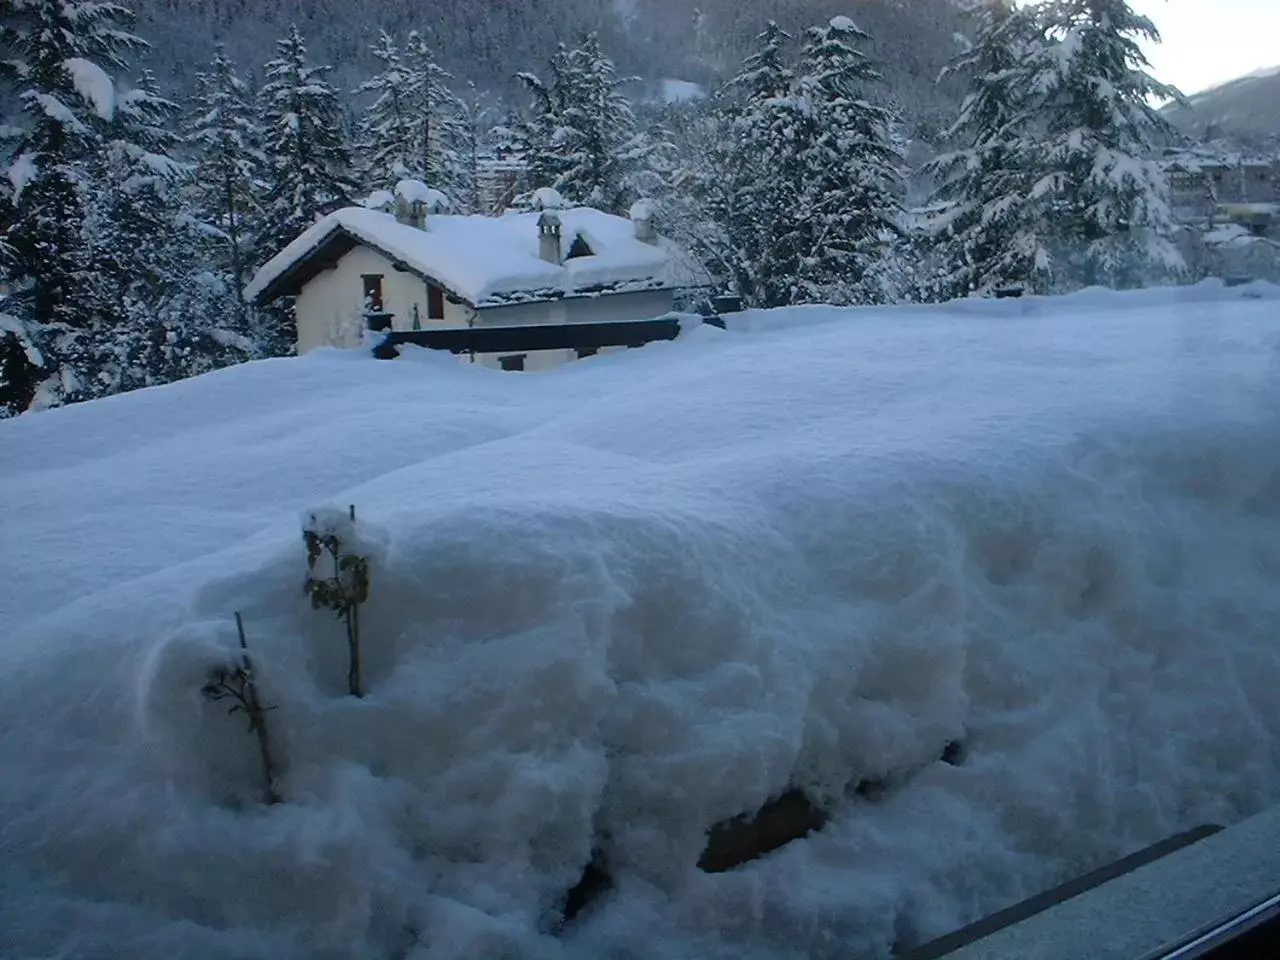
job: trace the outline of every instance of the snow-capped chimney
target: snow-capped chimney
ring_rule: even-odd
[[[438,214],[447,212],[451,205],[447,197],[439,191],[428,187],[420,179],[403,179],[395,185],[395,214],[398,221],[422,230],[427,229],[428,214]]]
[[[545,261],[557,265],[563,265],[562,244],[562,225],[560,217],[550,210],[546,210],[539,217],[537,223],[539,235],[539,257]]]
[[[657,244],[658,237],[654,223],[655,211],[652,202],[648,200],[642,199],[632,205],[629,212],[630,217],[633,222],[634,235],[637,240],[649,244]]]

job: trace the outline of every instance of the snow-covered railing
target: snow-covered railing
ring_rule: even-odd
[[[1082,957],[1108,960],[1226,960],[1230,957],[1280,956],[1275,946],[1280,934],[1280,805],[1224,830],[1204,826],[1149,848],[1081,879],[1064,885],[901,956],[901,960],[1000,960],[1035,956],[1041,960],[1075,960]]]
[[[497,327],[456,328],[390,332],[374,349],[374,356],[384,360],[398,357],[398,347],[408,344],[455,353],[521,353],[561,349],[596,350],[606,347],[638,347],[651,342],[676,339],[681,329],[681,316],[672,315],[649,320],[563,324],[545,324]]]

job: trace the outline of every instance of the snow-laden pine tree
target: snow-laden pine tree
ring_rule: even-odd
[[[350,203],[358,192],[353,182],[343,112],[335,91],[326,78],[331,67],[309,63],[306,45],[295,24],[287,36],[277,42],[277,57],[264,66],[265,82],[259,95],[268,180],[262,229],[256,240],[256,257],[262,261],[273,255],[321,216]]]
[[[145,324],[149,306],[172,289],[187,257],[176,241],[181,200],[177,191],[186,171],[171,157],[180,140],[171,127],[178,107],[158,93],[154,77],[144,72],[132,90],[117,93],[113,114],[91,164],[95,191],[90,199],[85,234],[91,249],[93,276],[88,288],[98,315],[116,319],[118,341],[137,335],[134,326]]]
[[[424,153],[417,141],[423,118],[417,112],[417,86],[420,78],[402,62],[400,49],[393,37],[384,30],[370,50],[379,67],[379,72],[361,84],[355,92],[372,98],[359,121],[355,139],[356,161],[366,188],[370,190],[385,189],[404,177],[425,178],[419,165]]]
[[[196,156],[192,185],[197,217],[207,236],[205,247],[211,270],[227,288],[227,304],[239,328],[248,327],[247,308],[239,292],[245,282],[255,219],[260,215],[265,159],[259,144],[259,133],[245,83],[220,44],[207,71],[197,73],[197,93],[191,104],[189,142]]]
[[[793,302],[807,244],[802,204],[806,171],[797,147],[814,139],[809,111],[794,90],[795,75],[785,53],[793,38],[772,21],[757,38],[757,50],[744,61],[742,70],[716,94],[715,133],[696,188],[709,220],[719,225],[721,251],[708,258],[715,269],[722,265],[729,284],[752,306],[772,307]]]
[[[803,138],[797,138],[798,160],[801,170],[799,232],[794,242],[802,254],[795,299],[803,302],[870,303],[896,299],[885,270],[887,255],[902,232],[903,158],[890,133],[896,119],[890,110],[869,101],[869,88],[881,81],[881,74],[858,46],[872,40],[846,16],[836,16],[826,24],[807,31],[795,88],[807,113]]]
[[[561,43],[557,50],[549,59],[545,79],[531,72],[520,72],[515,76],[530,98],[528,110],[523,114],[513,112],[502,127],[509,147],[523,158],[527,166],[529,186],[533,188],[554,187],[563,169],[562,158],[555,148],[562,115],[569,95],[569,49]]]
[[[127,31],[132,19],[129,9],[116,4],[83,0],[6,0],[0,8],[0,62],[4,62],[0,100],[19,104],[16,135],[5,137],[3,163],[11,186],[10,205],[3,219],[6,281],[13,291],[0,310],[8,316],[4,338],[27,346],[6,348],[6,371],[0,410],[17,413],[31,403],[46,405],[94,394],[94,371],[107,320],[96,316],[88,289],[95,265],[85,229],[90,204],[95,200],[94,166],[117,107],[117,90],[109,72],[124,67],[127,55],[143,44]]]
[[[412,112],[416,122],[412,141],[417,160],[409,165],[410,171],[430,186],[441,191],[461,210],[467,191],[465,106],[451,89],[452,76],[437,63],[430,40],[424,32],[410,31],[406,45],[406,64],[415,77]]]
[[[177,380],[248,358],[253,352],[226,299],[229,292],[208,267],[206,237],[186,191],[191,168],[173,157],[184,145],[173,127],[180,109],[159,93],[154,77],[145,71],[132,88],[117,95],[115,113],[94,164],[96,187],[85,226],[95,271],[85,289],[94,302],[98,334],[93,379],[86,387],[86,395],[103,395]]]
[[[436,62],[433,51],[424,33],[410,32],[403,54],[394,39],[383,30],[371,51],[380,66],[379,72],[360,85],[356,92],[371,97],[357,127],[356,150],[362,177],[368,190],[387,189],[405,177],[421,180],[445,193],[457,205],[468,192],[466,172],[466,108],[449,87],[450,75]]]
[[[970,84],[956,121],[944,137],[958,146],[926,164],[925,173],[937,183],[934,199],[937,212],[928,225],[934,247],[931,255],[938,267],[929,289],[934,298],[949,299],[973,294],[987,296],[1000,287],[1016,285],[1039,292],[1049,288],[1051,257],[1048,250],[1049,206],[1033,189],[1040,178],[1043,161],[1029,96],[1032,92],[1028,57],[1044,39],[1033,13],[1009,0],[985,0],[974,44],[949,63],[942,76],[962,77]]]
[[[457,152],[458,163],[457,194],[452,198],[457,212],[481,213],[485,203],[481,195],[481,161],[494,139],[496,112],[493,102],[471,83],[457,98],[461,109],[459,116]]]
[[[1152,100],[1178,97],[1176,90],[1152,78],[1140,41],[1158,42],[1159,34],[1151,20],[1134,12],[1127,0],[1046,0],[1036,9],[1046,38],[1028,57],[1034,107],[1042,138],[1039,145],[1043,174],[1032,195],[1047,198],[1055,231],[1052,242],[1059,261],[1055,268],[1058,285],[1139,286],[1177,276],[1184,265],[1172,238],[1174,231],[1166,181],[1153,155],[1158,146],[1172,136],[1172,129],[1152,105]]]
[[[660,164],[652,162],[664,148],[661,139],[651,139],[638,130],[632,105],[621,89],[627,79],[618,77],[614,63],[602,51],[597,34],[589,32],[575,48],[562,47],[550,60],[549,83],[529,72],[517,75],[532,99],[532,117],[522,125],[522,147],[528,161],[533,187],[552,186],[571,201],[622,214],[638,196],[637,184],[642,184],[647,176],[659,175]]]

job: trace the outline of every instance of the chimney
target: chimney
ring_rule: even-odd
[[[542,260],[557,265],[562,265],[561,219],[558,215],[548,210],[543,212],[539,217],[537,221],[539,236],[539,256]]]
[[[633,224],[635,238],[643,243],[657,245],[658,237],[654,224],[654,208],[651,201],[642,199],[635,202],[630,209],[629,214]]]
[[[395,185],[395,215],[399,222],[424,231],[427,226],[427,215],[433,192],[422,181],[414,179],[403,179]]]

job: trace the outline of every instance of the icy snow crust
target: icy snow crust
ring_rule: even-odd
[[[1280,287],[1189,290],[883,310],[810,309],[747,314],[727,333],[703,327],[674,342],[518,377],[415,351],[390,364],[335,351],[244,366],[173,385],[0,423],[0,955],[161,958],[880,958],[1192,824],[1234,821],[1280,798],[1280,417]],[[355,548],[371,559],[372,597],[362,620],[367,700],[346,697],[343,626],[306,606],[301,521],[315,507],[357,505]],[[793,783],[808,789],[834,812],[826,829],[732,873],[705,876],[695,866],[708,825],[753,808]],[[281,762],[284,805],[258,806],[253,737],[197,692],[208,668],[233,651],[233,610],[243,611]],[[604,846],[617,886],[558,939],[543,932],[597,844]],[[878,800],[850,795],[867,778],[889,779]],[[964,741],[960,767],[936,762],[944,743]]]

